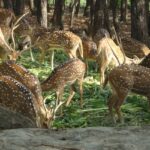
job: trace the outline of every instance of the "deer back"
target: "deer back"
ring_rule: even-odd
[[[40,84],[38,79],[25,68],[22,66],[13,61],[10,60],[8,61],[3,62],[0,66],[0,74],[3,75],[10,76],[15,79],[22,83],[23,84],[28,88],[29,88],[36,98],[39,104],[42,104],[43,102],[43,100],[41,90]]]
[[[128,57],[133,58],[134,55],[139,56],[137,57],[142,58],[150,53],[150,49],[143,43],[132,38],[127,37],[123,37],[122,39],[122,43],[125,53]]]
[[[41,85],[42,90],[45,91],[51,90],[53,89],[57,90],[62,87],[66,85],[67,84],[72,84],[78,79],[82,78],[84,76],[86,69],[86,65],[81,60],[76,58],[77,59],[71,59],[63,64],[55,68],[54,70],[51,74]]]
[[[15,112],[20,113],[25,116],[29,118],[33,121],[35,122],[36,120],[36,114],[34,106],[35,97],[34,96],[30,91],[28,88],[27,88],[22,84],[13,78],[9,76],[0,76],[0,105],[3,107],[7,108],[7,109]]]
[[[139,94],[146,96],[150,96],[150,77],[150,69],[139,65],[132,64],[130,65],[125,64],[123,65],[122,65],[113,69],[108,76],[108,79],[110,83],[114,87],[116,91],[124,90],[125,93],[131,91],[136,93]]]
[[[117,66],[123,63],[124,61],[124,55],[121,50],[119,46],[116,45],[114,41],[110,38],[104,37],[106,38],[104,38],[99,41],[98,48],[98,55],[97,59],[98,59],[97,61],[105,60],[107,62],[115,62],[115,66]]]

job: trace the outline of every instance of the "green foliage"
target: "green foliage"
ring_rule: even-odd
[[[80,108],[79,101],[80,99],[79,92],[75,94],[71,103],[69,107],[63,107],[63,113],[62,117],[58,112],[56,119],[53,124],[53,127],[58,128],[68,128],[79,127],[102,126],[114,126],[110,118],[107,106],[107,100],[111,92],[109,85],[104,89],[100,87],[99,82],[99,74],[93,69],[94,63],[90,63],[88,77],[86,77],[84,84],[84,96],[83,94],[84,103],[83,108]],[[138,95],[130,94],[122,107],[122,110],[125,121],[125,124],[121,124],[117,123],[117,126],[139,125],[149,125],[150,123],[150,116],[148,102],[145,97],[140,96]],[[36,49],[33,51],[36,61],[32,62],[29,55],[29,52],[26,52],[23,56],[19,61],[19,62],[27,68],[38,77],[41,81],[47,78],[51,71],[50,65],[49,56],[46,57],[46,61],[42,64],[38,62],[39,57],[39,53]],[[55,54],[55,66],[56,66],[62,63],[66,60],[68,59],[64,53],[62,52],[58,52],[56,53]],[[50,105],[54,106],[55,102],[55,93],[52,91],[48,92],[42,94],[44,95],[42,96],[47,97],[47,103],[50,103]],[[69,95],[68,86],[65,90],[64,96],[64,100],[66,100]],[[78,87],[77,90],[78,92]]]

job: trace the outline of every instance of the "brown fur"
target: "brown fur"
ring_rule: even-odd
[[[129,92],[133,92],[147,97],[150,102],[150,69],[142,66],[133,64],[129,65],[125,64],[126,65],[122,65],[115,68],[111,71],[106,79],[109,81],[112,90],[112,94],[110,98],[109,99],[108,105],[110,113],[115,123],[115,120],[113,112],[113,108],[114,108],[117,114],[120,121],[123,121],[120,108],[123,103]],[[107,80],[106,82],[105,80],[105,86],[106,84]]]
[[[116,45],[114,41],[110,38],[105,37],[104,39],[103,37],[103,39],[99,41],[98,48],[98,54],[97,61],[99,65],[99,69],[101,77],[100,80],[100,84],[103,84],[104,82],[104,74],[107,67],[108,69],[108,66],[111,66],[111,68],[115,66],[118,66],[124,63],[129,64],[134,63],[138,63],[138,60],[136,59],[131,59],[126,56],[125,56],[120,47]]]
[[[54,69],[54,70],[51,74],[41,85],[43,91],[55,90],[57,97],[57,101],[55,102],[59,103],[62,99],[63,94],[65,86],[69,84],[71,86],[70,93],[69,97],[66,104],[68,106],[72,98],[75,93],[74,86],[75,81],[79,81],[78,82],[80,89],[80,103],[82,107],[82,97],[83,93],[82,84],[84,76],[86,70],[86,66],[81,60],[76,58],[77,59],[72,59],[61,65]]]
[[[21,65],[17,64],[13,61],[5,61],[7,62],[3,62],[0,66],[0,77],[2,78],[3,84],[1,85],[1,91],[0,89],[2,99],[1,104],[2,106],[12,110],[13,111],[19,112],[33,120],[33,122],[37,121],[37,126],[40,127],[48,127],[48,122],[51,116],[50,115],[46,109],[45,109],[42,95],[41,90],[40,84],[37,78],[33,75]],[[5,103],[4,101],[3,92],[5,92],[4,95],[6,95],[5,99]],[[13,103],[9,102],[13,100]],[[7,76],[3,78],[3,76]],[[27,95],[29,95],[29,99],[28,97]],[[5,88],[6,85],[6,90]]]

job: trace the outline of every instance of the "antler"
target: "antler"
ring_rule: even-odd
[[[58,110],[65,102],[66,101],[60,101],[60,102],[57,106],[56,104],[54,108],[47,108],[46,104],[45,104],[47,97],[44,99],[44,106],[46,111],[49,118],[48,122],[49,121],[48,125],[49,124],[51,124],[51,122],[55,119],[55,115]]]
[[[119,38],[117,33],[116,32],[114,25],[113,28],[115,35],[117,43],[119,46],[123,54],[124,60],[123,64],[126,62],[125,51],[124,51],[122,43],[121,38]]]
[[[4,45],[8,48],[9,52],[12,52],[13,50],[7,43],[4,37],[4,35],[0,27],[0,39]]]
[[[22,18],[26,16],[26,15],[30,13],[28,12],[25,13],[18,18],[14,24],[12,28],[12,32],[11,33],[13,44],[13,46],[14,50],[16,46],[14,38],[14,30],[18,28],[19,26],[19,24],[18,24]]]

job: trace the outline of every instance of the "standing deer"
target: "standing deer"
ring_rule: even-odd
[[[51,67],[53,70],[53,63],[54,55],[53,51],[56,47],[56,50],[60,50],[60,49],[66,52],[70,58],[76,58],[77,56],[77,50],[79,50],[80,55],[83,59],[83,49],[82,42],[80,38],[81,37],[79,37],[73,33],[68,31],[55,31],[51,33],[47,32],[40,34],[42,35],[37,36],[33,28],[30,35],[25,37],[21,44],[22,49],[25,49],[26,45],[30,45],[28,44],[31,43],[35,41],[36,42],[32,44],[39,48],[41,48],[40,49],[42,53],[40,58],[42,62],[43,61],[46,53],[46,51],[50,50],[51,52]]]
[[[106,38],[103,38],[99,41],[98,46],[98,51],[97,62],[99,65],[99,69],[101,77],[100,80],[100,84],[103,84],[104,82],[104,74],[107,67],[111,65],[112,67],[114,66],[118,66],[124,63],[129,64],[133,63],[137,63],[141,60],[136,59],[138,58],[133,59],[129,58],[126,56],[125,55],[123,51],[120,47],[116,45],[114,41],[110,38],[104,37]]]
[[[74,58],[59,66],[55,68],[53,72],[51,74],[41,85],[42,90],[45,91],[54,90],[56,93],[57,98],[56,99],[56,105],[60,103],[62,100],[62,98],[65,86],[69,84],[70,86],[70,94],[67,100],[66,105],[67,106],[68,106],[72,99],[74,95],[76,90],[75,89],[74,85],[75,81],[77,81],[79,85],[80,95],[80,104],[82,108],[83,102],[82,98],[83,92],[82,84],[84,76],[86,69],[86,65],[80,59]]]
[[[133,64],[129,65],[128,64],[124,64],[115,68],[110,72],[105,81],[104,86],[105,87],[108,81],[110,85],[112,90],[112,94],[110,98],[109,97],[108,105],[111,116],[115,124],[116,120],[114,116],[113,109],[114,108],[117,114],[118,118],[121,122],[123,122],[123,118],[122,117],[120,108],[123,103],[129,92],[133,92],[147,97],[150,103],[150,68],[145,67],[138,65]]]

